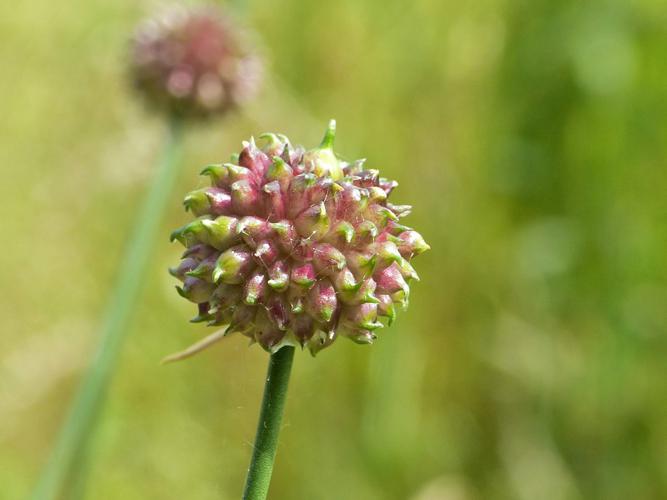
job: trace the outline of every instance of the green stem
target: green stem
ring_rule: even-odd
[[[123,342],[127,334],[130,318],[137,301],[158,233],[161,219],[177,176],[182,142],[182,122],[173,117],[169,123],[168,134],[163,155],[157,172],[139,216],[119,271],[116,285],[111,297],[102,330],[99,348],[87,371],[50,457],[43,471],[33,495],[33,500],[55,500],[61,498],[71,498],[75,491],[82,493],[88,452],[96,421],[102,407],[108,387],[117,363]]]
[[[261,409],[251,463],[248,472],[243,496],[243,500],[265,500],[268,492],[275,458],[279,434],[290,374],[295,349],[291,346],[284,346],[270,357]]]

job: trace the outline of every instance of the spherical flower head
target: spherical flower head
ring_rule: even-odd
[[[226,333],[238,332],[249,337],[271,353],[285,345],[308,347],[313,355],[342,335],[362,344],[372,343],[376,337],[374,331],[395,319],[397,306],[407,307],[410,289],[409,282],[418,278],[410,259],[430,248],[419,233],[399,222],[410,213],[411,206],[390,204],[388,197],[398,183],[380,177],[378,170],[364,169],[364,160],[344,162],[333,153],[335,124],[332,120],[319,148],[308,151],[293,146],[283,134],[263,134],[264,147],[258,148],[253,139],[243,143],[243,150],[229,163],[208,166],[201,173],[210,177],[211,185],[194,191],[185,196],[184,206],[198,218],[172,233],[172,239],[181,242],[186,248],[179,265],[169,271],[183,282],[177,289],[182,296],[198,305],[198,314],[193,320],[215,326],[225,325]]]
[[[157,17],[143,22],[137,30],[131,44],[131,73],[135,86],[152,106],[176,116],[199,119],[223,114],[247,101],[257,92],[262,73],[262,65],[260,59],[251,48],[243,33],[230,18],[214,7],[200,7],[196,8],[174,7]]]

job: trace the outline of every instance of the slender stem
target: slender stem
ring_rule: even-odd
[[[99,348],[86,373],[49,459],[33,493],[33,500],[53,500],[82,495],[86,472],[89,468],[86,463],[91,439],[94,433],[95,424],[101,408],[127,333],[131,315],[137,301],[158,233],[161,219],[177,176],[182,142],[182,122],[173,117],[170,121],[164,152],[155,178],[141,210],[118,274],[117,282],[109,303],[102,329]]]
[[[261,409],[251,463],[248,472],[243,496],[243,500],[265,500],[268,492],[276,453],[277,445],[292,363],[295,349],[291,346],[284,346],[270,357]]]

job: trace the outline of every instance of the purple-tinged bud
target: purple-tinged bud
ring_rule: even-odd
[[[272,240],[266,240],[259,243],[256,248],[254,255],[256,258],[263,266],[268,268],[272,264],[273,264],[280,255],[280,251],[276,243]]]
[[[313,205],[298,215],[295,221],[295,226],[299,235],[307,239],[319,240],[329,232],[330,224],[330,220],[323,202],[318,205]]]
[[[268,182],[277,181],[282,191],[286,192],[290,185],[290,183],[293,177],[293,172],[291,167],[279,156],[274,156],[271,166],[269,166],[266,176]]]
[[[203,241],[202,238],[206,235],[206,230],[203,225],[201,219],[197,219],[173,231],[170,236],[170,241],[178,241],[185,246],[188,247],[194,246]]]
[[[291,255],[294,261],[293,265],[298,265],[303,262],[311,262],[313,257],[312,249],[313,245],[312,241],[306,239],[302,239],[299,244],[294,250]]]
[[[289,284],[289,268],[285,262],[279,260],[274,263],[269,270],[269,279],[268,284],[274,291],[279,292],[286,290]]]
[[[241,181],[247,181],[254,185],[257,178],[253,171],[246,167],[234,164],[235,163],[225,163],[224,166],[228,172],[228,178],[230,187],[234,182]]]
[[[223,250],[227,248],[238,240],[236,233],[236,226],[238,222],[237,218],[226,216],[220,216],[213,220],[205,219],[201,221],[202,226],[205,230],[201,237],[201,241],[219,250]]]
[[[213,254],[208,257],[200,262],[197,267],[193,269],[186,273],[187,276],[193,277],[208,281],[212,281],[212,273],[216,263],[216,256],[217,255]]]
[[[229,179],[229,169],[221,164],[217,163],[218,164],[207,165],[198,175],[208,175],[210,178],[213,186],[222,187],[228,187],[231,183]]]
[[[307,311],[317,320],[324,323],[329,323],[335,314],[338,303],[335,289],[329,280],[324,279],[317,282],[309,292],[306,307]]]
[[[418,232],[412,230],[401,232],[398,237],[402,243],[398,245],[399,250],[403,257],[409,259],[414,256],[418,255],[430,249],[430,246],[425,242],[423,238]]]
[[[342,293],[345,292],[354,292],[358,291],[361,286],[361,282],[357,282],[352,272],[347,268],[346,268],[336,273],[335,272],[332,278],[332,281],[337,291]]]
[[[369,198],[362,190],[352,184],[347,183],[343,183],[343,191],[338,194],[338,206],[337,215],[339,219],[351,221],[355,219],[358,214],[363,214],[367,209]]]
[[[220,283],[210,296],[210,303],[214,305],[220,310],[224,310],[237,305],[242,299],[243,291],[241,287],[224,283]]]
[[[346,266],[346,259],[342,252],[330,244],[322,243],[313,246],[313,262],[317,271],[321,273],[328,274],[340,271]]]
[[[270,224],[271,228],[276,232],[278,242],[283,251],[289,254],[294,250],[298,237],[298,236],[294,227],[289,221],[284,220]]]
[[[395,205],[387,202],[387,209],[398,218],[402,218],[407,216],[411,213],[412,207],[411,205]]]
[[[356,305],[367,302],[374,303],[378,303],[379,301],[375,295],[377,285],[374,279],[370,278],[361,281],[357,289],[340,292],[341,301],[349,305]]]
[[[317,177],[311,173],[302,173],[292,178],[288,190],[288,201],[287,206],[289,218],[293,218],[301,212],[311,205],[310,200],[310,191],[317,181]]]
[[[384,201],[387,199],[387,195],[385,191],[381,188],[377,186],[373,186],[368,189],[369,193],[370,203],[379,203]]]
[[[264,152],[271,158],[278,155],[278,156],[282,154],[286,146],[289,142],[285,136],[281,134],[268,133],[264,133],[259,135],[259,139],[266,141],[266,145],[263,148]]]
[[[234,182],[231,186],[232,207],[237,214],[243,214],[248,215],[258,213],[258,201],[260,197],[257,191],[248,180],[241,180]]]
[[[307,290],[300,287],[290,287],[288,294],[288,300],[290,305],[290,309],[293,314],[298,315],[304,312],[304,303]]]
[[[215,287],[215,285],[200,279],[192,277],[186,277],[182,287],[175,287],[180,295],[190,301],[199,304],[208,301],[209,298]]]
[[[377,256],[372,248],[367,248],[363,251],[356,251],[352,250],[345,253],[346,261],[348,266],[355,276],[362,279],[373,274],[377,261]]]
[[[403,289],[405,290],[400,290],[392,294],[391,293],[391,297],[394,302],[402,307],[402,309],[407,309],[409,302],[409,288]]]
[[[378,315],[388,318],[388,324],[390,327],[396,317],[396,312],[395,308],[394,303],[390,295],[382,294],[378,294],[377,297],[379,301],[377,308]]]
[[[379,181],[379,187],[383,189],[385,192],[388,197],[394,189],[398,186],[397,182],[393,180],[389,180],[385,178],[380,178]]]
[[[246,244],[252,248],[256,248],[259,242],[265,240],[271,236],[272,230],[268,223],[263,219],[253,216],[247,216],[240,219],[236,227],[237,234],[239,234]]]
[[[190,211],[197,217],[201,216],[207,213],[210,208],[210,204],[205,192],[209,189],[216,189],[214,188],[204,188],[199,190],[193,191],[187,194],[183,202],[186,211]]]
[[[199,216],[207,214],[216,215],[226,215],[230,213],[231,207],[231,198],[229,194],[222,189],[215,187],[208,187],[191,192],[184,198],[184,205],[186,209],[192,211],[194,215]]]
[[[313,356],[314,356],[319,352],[332,344],[336,339],[338,335],[335,329],[332,329],[328,331],[324,331],[320,329],[316,329],[314,333],[307,344],[310,351]]]
[[[353,330],[361,329],[368,330],[374,330],[383,326],[380,322],[377,321],[378,309],[378,305],[375,303],[360,303],[362,304],[351,306],[346,306],[343,310],[341,317],[341,324]]]
[[[397,247],[393,242],[389,241],[380,241],[382,242],[377,242],[371,246],[372,249],[377,256],[382,266],[385,267],[389,265],[394,262],[399,262],[403,259]]]
[[[397,263],[400,269],[400,271],[405,280],[413,280],[420,281],[419,277],[412,265],[411,265],[407,259],[401,258]]]
[[[398,218],[396,214],[386,207],[376,204],[371,204],[367,209],[365,215],[368,219],[374,221],[376,225],[381,227],[386,226],[389,221],[398,221]]]
[[[198,323],[207,322],[214,319],[214,315],[209,311],[209,307],[210,307],[208,302],[198,303],[198,314],[194,318],[190,319],[190,323]]]
[[[352,341],[358,344],[371,344],[378,338],[375,334],[370,331],[366,330],[358,330],[354,332],[347,335]]]
[[[295,314],[292,319],[292,328],[295,336],[299,343],[303,346],[311,339],[314,333],[314,320],[309,314]]]
[[[213,215],[227,215],[231,213],[231,197],[229,193],[221,189],[215,188],[211,188],[205,193],[209,203],[209,213]]]
[[[300,146],[291,147],[288,140],[285,147],[280,157],[290,165],[294,173],[294,175],[298,175],[305,172],[305,167],[302,161],[304,153],[304,149]]]
[[[393,235],[389,230],[390,229],[386,229],[376,238],[375,242],[378,243],[386,242],[390,242],[397,246],[401,244],[402,242],[398,237]]]
[[[182,255],[182,259],[191,258],[201,260],[216,252],[217,250],[205,244],[201,243],[190,246],[187,248]]]
[[[227,335],[234,333],[246,334],[254,329],[255,318],[258,316],[256,308],[252,306],[238,305],[234,310],[228,327],[225,333]]]
[[[278,328],[276,324],[269,319],[268,315],[265,311],[259,310],[256,316],[254,338],[261,347],[270,352],[275,352],[282,345],[281,341],[285,338],[285,332]]]
[[[302,288],[310,288],[315,282],[317,277],[316,272],[314,266],[310,263],[304,263],[292,266],[291,281],[295,284]]]
[[[262,189],[265,194],[266,200],[266,205],[268,212],[268,218],[271,219],[282,218],[286,215],[285,202],[285,198],[282,194],[280,184],[275,180],[264,185]]]
[[[410,228],[397,222],[393,221],[389,221],[387,225],[383,234],[388,238],[389,235],[397,237],[405,231],[411,230]],[[397,245],[401,241],[397,239],[395,242]]]
[[[245,283],[244,288],[243,300],[246,305],[254,305],[264,300],[267,290],[267,278],[263,270],[257,270],[253,272]]]
[[[252,254],[246,245],[237,245],[223,252],[217,260],[212,276],[215,283],[221,282],[229,284],[242,284],[251,270],[255,267],[255,263]]]
[[[378,293],[388,294],[392,294],[399,291],[409,290],[409,286],[405,281],[401,273],[399,266],[395,262],[381,271],[376,272],[374,278],[377,284]]]
[[[260,177],[264,175],[267,169],[271,164],[270,158],[261,150],[257,148],[253,139],[248,142],[243,142],[244,147],[239,156],[239,165],[240,165],[249,169],[256,174],[255,175]]]
[[[355,233],[354,226],[350,222],[346,221],[340,221],[335,224],[326,238],[326,241],[335,245],[344,244],[346,245],[351,243]]]
[[[207,326],[220,326],[224,325],[227,326],[231,323],[233,315],[233,310],[230,308],[222,310],[218,309],[209,313],[212,318],[207,324]],[[225,334],[229,333],[226,330]]]
[[[353,245],[357,246],[357,247],[370,244],[375,240],[379,233],[377,226],[372,222],[368,220],[362,222],[357,226],[355,236],[353,239]]]
[[[357,174],[359,185],[365,188],[370,188],[378,184],[379,174],[379,170],[375,169],[365,169]]]
[[[178,266],[169,268],[169,273],[173,276],[183,281],[187,273],[191,271],[197,267],[200,261],[194,258],[189,257],[182,260],[181,261]]]
[[[274,294],[269,300],[266,309],[267,315],[273,324],[277,326],[280,330],[285,331],[289,325],[289,306],[284,302],[283,296]]]
[[[342,192],[343,188],[339,184],[326,177],[320,177],[309,190],[308,195],[308,199],[309,205],[312,205],[326,201],[330,197],[332,198],[334,193]]]

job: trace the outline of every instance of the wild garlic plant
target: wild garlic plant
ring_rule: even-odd
[[[232,333],[242,334],[271,354],[256,440],[244,496],[245,500],[264,500],[268,491],[293,355],[295,347],[306,348],[314,355],[342,336],[361,344],[372,344],[379,329],[395,320],[397,307],[407,307],[410,291],[409,282],[419,278],[409,261],[429,248],[420,234],[400,221],[410,213],[411,206],[392,204],[388,199],[397,183],[379,176],[378,170],[365,168],[363,160],[348,162],[340,160],[333,150],[336,123],[332,120],[319,147],[309,150],[293,145],[285,135],[270,133],[259,136],[263,146],[259,147],[251,137],[229,163],[209,165],[202,172],[212,184],[185,195],[184,206],[197,218],[171,233],[171,238],[186,246],[180,263],[169,271],[183,283],[177,289],[180,295],[198,306],[194,320],[219,329],[215,333],[183,352],[169,357],[167,361],[189,357]]]

